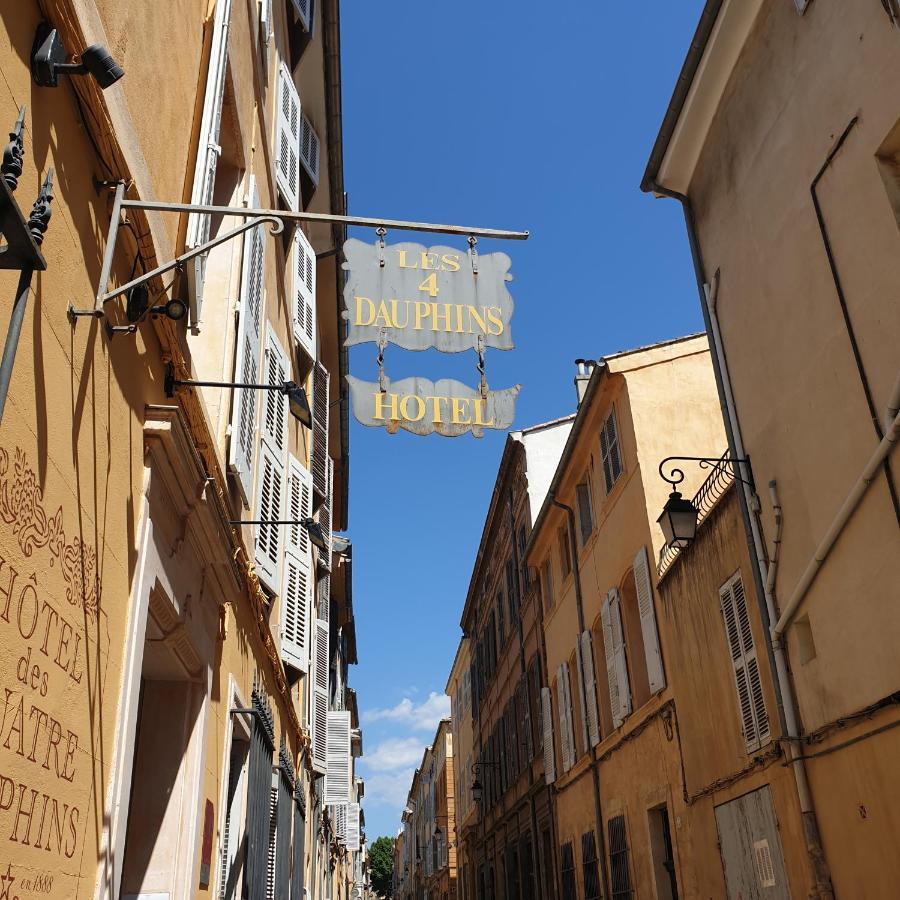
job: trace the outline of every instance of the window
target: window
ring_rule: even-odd
[[[561,854],[560,852],[561,863],[562,900],[578,900],[577,893],[573,846],[571,842],[567,842],[561,846]]]
[[[633,897],[633,890],[630,876],[627,839],[624,814],[608,819],[610,874],[612,889],[612,899]]]
[[[557,699],[558,717],[560,732],[562,769],[567,772],[574,764],[576,756],[576,750],[574,737],[571,692],[568,663],[563,662],[557,670]]]
[[[505,625],[503,601],[502,593],[498,592],[496,598],[497,618],[500,647],[503,647],[505,643]]]
[[[521,869],[521,900],[534,900],[534,864],[531,835],[527,834],[520,838],[519,847],[519,857]]]
[[[270,797],[272,790],[272,767],[274,748],[274,735],[271,725],[271,709],[267,698],[255,688],[252,693],[252,706],[255,712],[252,719],[248,769],[248,798]],[[269,804],[262,802],[248,802],[246,840],[245,885],[266,885],[270,857],[269,850],[270,844],[271,810]]]
[[[732,661],[743,735],[748,754],[770,741],[770,731],[757,655],[741,576],[738,572],[730,580],[720,587],[719,593],[726,634]]]
[[[599,871],[599,862],[597,854],[595,835],[592,830],[582,835],[582,862],[584,893],[584,900],[601,900],[601,889]]]
[[[621,602],[618,590],[614,588],[609,591],[601,609],[601,617],[608,686],[613,728],[618,728],[631,711],[631,695],[622,623]]]
[[[593,513],[591,499],[590,483],[586,476],[585,480],[578,484],[576,488],[577,507],[579,519],[581,546],[585,545],[593,530],[594,526]]]
[[[610,413],[602,428],[600,436],[601,454],[607,495],[609,494],[622,472],[622,467],[617,427],[614,411]]]
[[[571,571],[572,566],[569,545],[567,526],[564,525],[558,529],[558,543],[561,573],[563,578],[567,577]]]
[[[240,894],[240,877],[243,866],[240,856],[243,841],[242,826],[244,815],[247,774],[247,760],[250,746],[242,717],[234,716],[232,720],[232,735],[227,776],[227,791],[225,799],[220,849],[217,900],[235,900]],[[234,703],[239,706],[244,704]]]
[[[600,742],[600,735],[592,637],[591,631],[587,629],[582,632],[579,642],[576,646],[578,670],[584,692],[579,694],[582,702],[587,704],[583,712],[583,721],[585,725],[584,737],[592,748]]]
[[[554,876],[554,855],[552,851],[552,840],[549,828],[545,828],[542,832],[542,859],[544,878],[544,884],[545,890],[544,895],[547,900],[555,900],[556,896],[556,882]]]
[[[543,597],[544,608],[545,612],[549,612],[553,606],[553,593],[552,572],[550,560],[548,559],[541,565],[541,590]]]
[[[545,783],[550,784],[555,781],[555,754],[553,734],[552,694],[550,688],[544,686],[541,691],[542,717],[542,735]]]

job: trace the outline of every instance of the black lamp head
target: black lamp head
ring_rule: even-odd
[[[328,543],[320,524],[311,518],[307,518],[302,521],[302,526],[307,532],[311,542],[315,547],[324,552],[329,551]]]
[[[699,512],[692,502],[684,498],[677,490],[673,490],[670,495],[657,522],[660,526],[668,545],[684,549],[695,539]]]
[[[59,75],[76,75],[91,74],[102,89],[108,88],[124,75],[124,70],[115,61],[105,46],[98,44],[91,45],[82,51],[80,63],[69,63],[65,62],[67,54],[57,31],[44,23],[38,28],[32,50],[31,61],[31,68],[33,79],[38,85],[46,87],[58,87]]]
[[[291,414],[302,424],[310,429],[313,423],[311,410],[306,393],[304,388],[292,381],[288,381],[283,384],[282,391],[289,398],[289,406]]]
[[[81,55],[81,64],[87,73],[91,74],[102,89],[106,89],[123,77],[124,71],[121,66],[117,64],[105,46],[98,44],[94,44],[86,48]]]
[[[150,311],[153,316],[164,315],[174,321],[181,320],[187,313],[188,307],[185,301],[179,298],[172,298],[166,304],[159,306],[154,306]]]

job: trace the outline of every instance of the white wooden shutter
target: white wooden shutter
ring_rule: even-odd
[[[267,390],[263,392],[262,440],[268,443],[273,452],[283,457],[287,446],[287,423],[289,408],[287,396],[279,390]],[[290,379],[290,363],[273,330],[270,326],[267,338],[264,367],[264,383],[279,388]]]
[[[666,684],[662,661],[648,558],[646,547],[642,546],[635,557],[633,569],[635,580],[638,606],[644,646],[650,691],[655,693],[663,689]]]
[[[591,631],[587,629],[582,632],[580,639],[580,661],[584,683],[587,706],[586,716],[588,739],[592,748],[600,742],[600,735],[595,673]]]
[[[349,851],[359,851],[360,847],[360,803],[350,803],[347,808],[346,842],[346,846]]]
[[[263,228],[259,226],[246,233],[244,239],[240,299],[236,337],[236,355],[234,381],[238,383],[258,383],[259,363],[264,305],[264,277],[265,239]],[[248,507],[252,489],[256,440],[257,390],[234,389],[232,400],[232,413],[230,429],[229,468],[236,476],[245,503]],[[251,205],[258,205],[259,199],[255,178],[251,175],[248,194]]]
[[[557,670],[557,701],[561,746],[561,760],[563,769],[566,773],[573,765],[573,736],[571,716],[570,696],[568,686],[568,667],[567,663],[561,663]]]
[[[744,589],[741,577],[737,574],[720,588],[720,601],[734,670],[735,682],[744,738],[748,752],[753,752],[770,740],[770,727],[763,694],[757,654],[749,619]]]
[[[219,139],[227,66],[230,20],[232,0],[218,0],[214,14],[211,46],[199,136],[191,203],[195,205],[210,205],[213,200],[217,165],[221,150]],[[206,257],[205,253],[187,262],[187,274],[191,325],[196,326],[200,323]],[[186,242],[188,249],[200,246],[209,239],[210,218],[208,214],[193,213],[189,215]]]
[[[288,463],[289,484],[285,520],[299,523],[312,516],[312,479],[311,474],[294,454],[289,454]],[[287,527],[286,531],[287,543],[287,551],[294,553],[309,569],[311,565],[311,546],[308,531],[298,523]]]
[[[267,59],[268,49],[272,34],[272,0],[259,0],[259,35],[260,41],[264,48],[263,55],[263,59]]]
[[[263,522],[277,521],[282,519],[285,472],[281,457],[275,455],[267,443],[263,442],[259,446],[256,513],[255,518]],[[273,591],[277,590],[281,543],[281,526],[269,524],[256,525],[255,559],[258,577]]]
[[[620,726],[631,709],[631,701],[621,617],[620,601],[617,588],[613,588],[609,592],[601,607],[601,618],[604,640],[604,647],[613,723],[615,729]]]
[[[576,643],[577,691],[578,689],[579,705],[582,711],[581,721],[582,739],[582,747],[586,750],[590,746],[589,742],[588,725],[588,710],[585,705],[586,691],[586,685],[584,682],[584,666],[582,656],[582,647],[580,638]]]
[[[548,686],[541,688],[543,757],[545,782],[549,784],[555,782],[555,754],[553,728],[552,701],[552,692]]]
[[[325,804],[346,804],[350,802],[351,775],[351,724],[349,711],[333,711],[329,710],[327,714],[327,770],[325,778]]]
[[[319,182],[320,139],[306,116],[303,115],[301,121],[300,150],[300,159],[313,182],[317,187]]]
[[[313,444],[311,458],[311,465],[314,488],[321,497],[327,498],[329,490],[328,470],[329,454],[328,450],[330,393],[330,374],[324,366],[317,362],[313,370]]]
[[[301,108],[300,100],[291,73],[286,64],[282,62],[279,67],[275,149],[275,166],[276,184],[290,210],[299,210],[299,159]]]
[[[303,565],[293,553],[287,552],[284,558],[284,574],[281,595],[281,653],[283,660],[303,672],[307,672],[309,667],[309,628],[312,588],[309,567]]]
[[[315,254],[307,238],[299,227],[294,232],[293,249],[294,253],[292,291],[293,289],[293,331],[296,342],[301,346],[311,359],[316,359],[316,263]]]
[[[326,772],[328,760],[328,688],[329,666],[329,626],[327,621],[317,618],[315,628],[314,665],[312,688],[310,695],[310,714],[312,757],[312,766],[315,771],[321,773]]]
[[[291,0],[293,6],[304,27],[310,35],[312,32],[313,0]]]

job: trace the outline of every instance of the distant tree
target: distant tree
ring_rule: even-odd
[[[371,845],[368,853],[372,888],[380,898],[390,898],[392,889],[392,882],[394,839],[387,836],[380,836]]]

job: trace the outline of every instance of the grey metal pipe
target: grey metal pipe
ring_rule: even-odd
[[[9,326],[0,364],[0,421],[1,423],[13,370],[29,292],[34,269],[26,268],[21,270]]]

